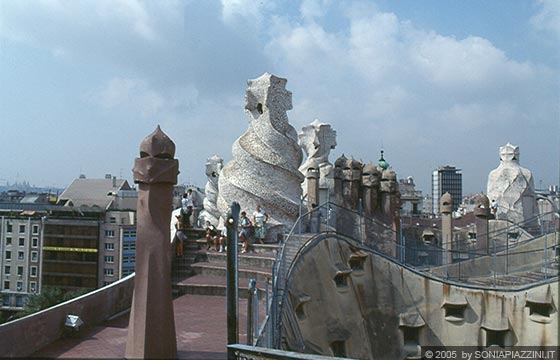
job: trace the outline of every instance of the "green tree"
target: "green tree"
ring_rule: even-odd
[[[40,294],[35,294],[30,296],[22,311],[17,314],[17,318],[23,317],[50,307],[84,294],[89,290],[65,291],[56,287],[43,287],[43,288]]]

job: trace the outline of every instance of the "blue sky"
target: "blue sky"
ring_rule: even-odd
[[[381,147],[400,178],[413,176],[420,190],[430,192],[430,173],[437,166],[451,164],[463,169],[464,193],[485,191],[488,173],[498,165],[498,148],[508,142],[521,146],[521,164],[533,171],[536,187],[557,184],[560,173],[560,2],[551,0],[436,1],[422,0],[336,1],[332,0],[276,1],[223,0],[219,1],[78,1],[48,0],[24,1],[0,1],[0,153],[0,183],[26,180],[36,185],[65,187],[81,173],[93,178],[109,173],[131,179],[131,168],[141,140],[159,124],[175,141],[181,169],[180,181],[205,186],[204,161],[215,153],[229,161],[232,143],[247,129],[248,118],[243,111],[246,81],[268,72],[288,79],[287,88],[293,92],[293,109],[287,114],[297,131],[317,118],[338,130],[337,146],[330,155],[333,162],[342,153],[367,161],[377,161]]]

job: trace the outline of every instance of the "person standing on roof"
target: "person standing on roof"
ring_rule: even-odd
[[[186,193],[184,195],[182,201],[182,206],[181,210],[183,214],[184,228],[192,227],[191,223],[190,218],[193,212],[194,202],[193,196],[192,193],[192,189],[188,189]]]
[[[263,209],[262,211],[261,207],[259,203],[256,207],[256,211],[254,211],[253,216],[253,221],[255,228],[255,236],[261,244],[264,244],[264,240],[266,237],[266,223],[269,217],[267,213]]]

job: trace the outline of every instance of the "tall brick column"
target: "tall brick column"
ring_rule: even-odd
[[[134,180],[138,185],[136,264],[135,286],[129,323],[125,357],[130,359],[155,358],[161,359],[177,357],[177,350],[171,284],[171,260],[172,254],[169,225],[171,218],[173,185],[177,183],[178,167],[178,160],[174,159],[175,145],[171,139],[164,134],[159,127],[141,142],[140,149],[140,158],[135,159],[134,170]]]

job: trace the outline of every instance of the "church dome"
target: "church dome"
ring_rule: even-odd
[[[381,156],[377,164],[378,166],[379,167],[385,170],[389,168],[389,163],[386,161],[385,160],[383,156],[384,151],[382,149],[381,152]]]

